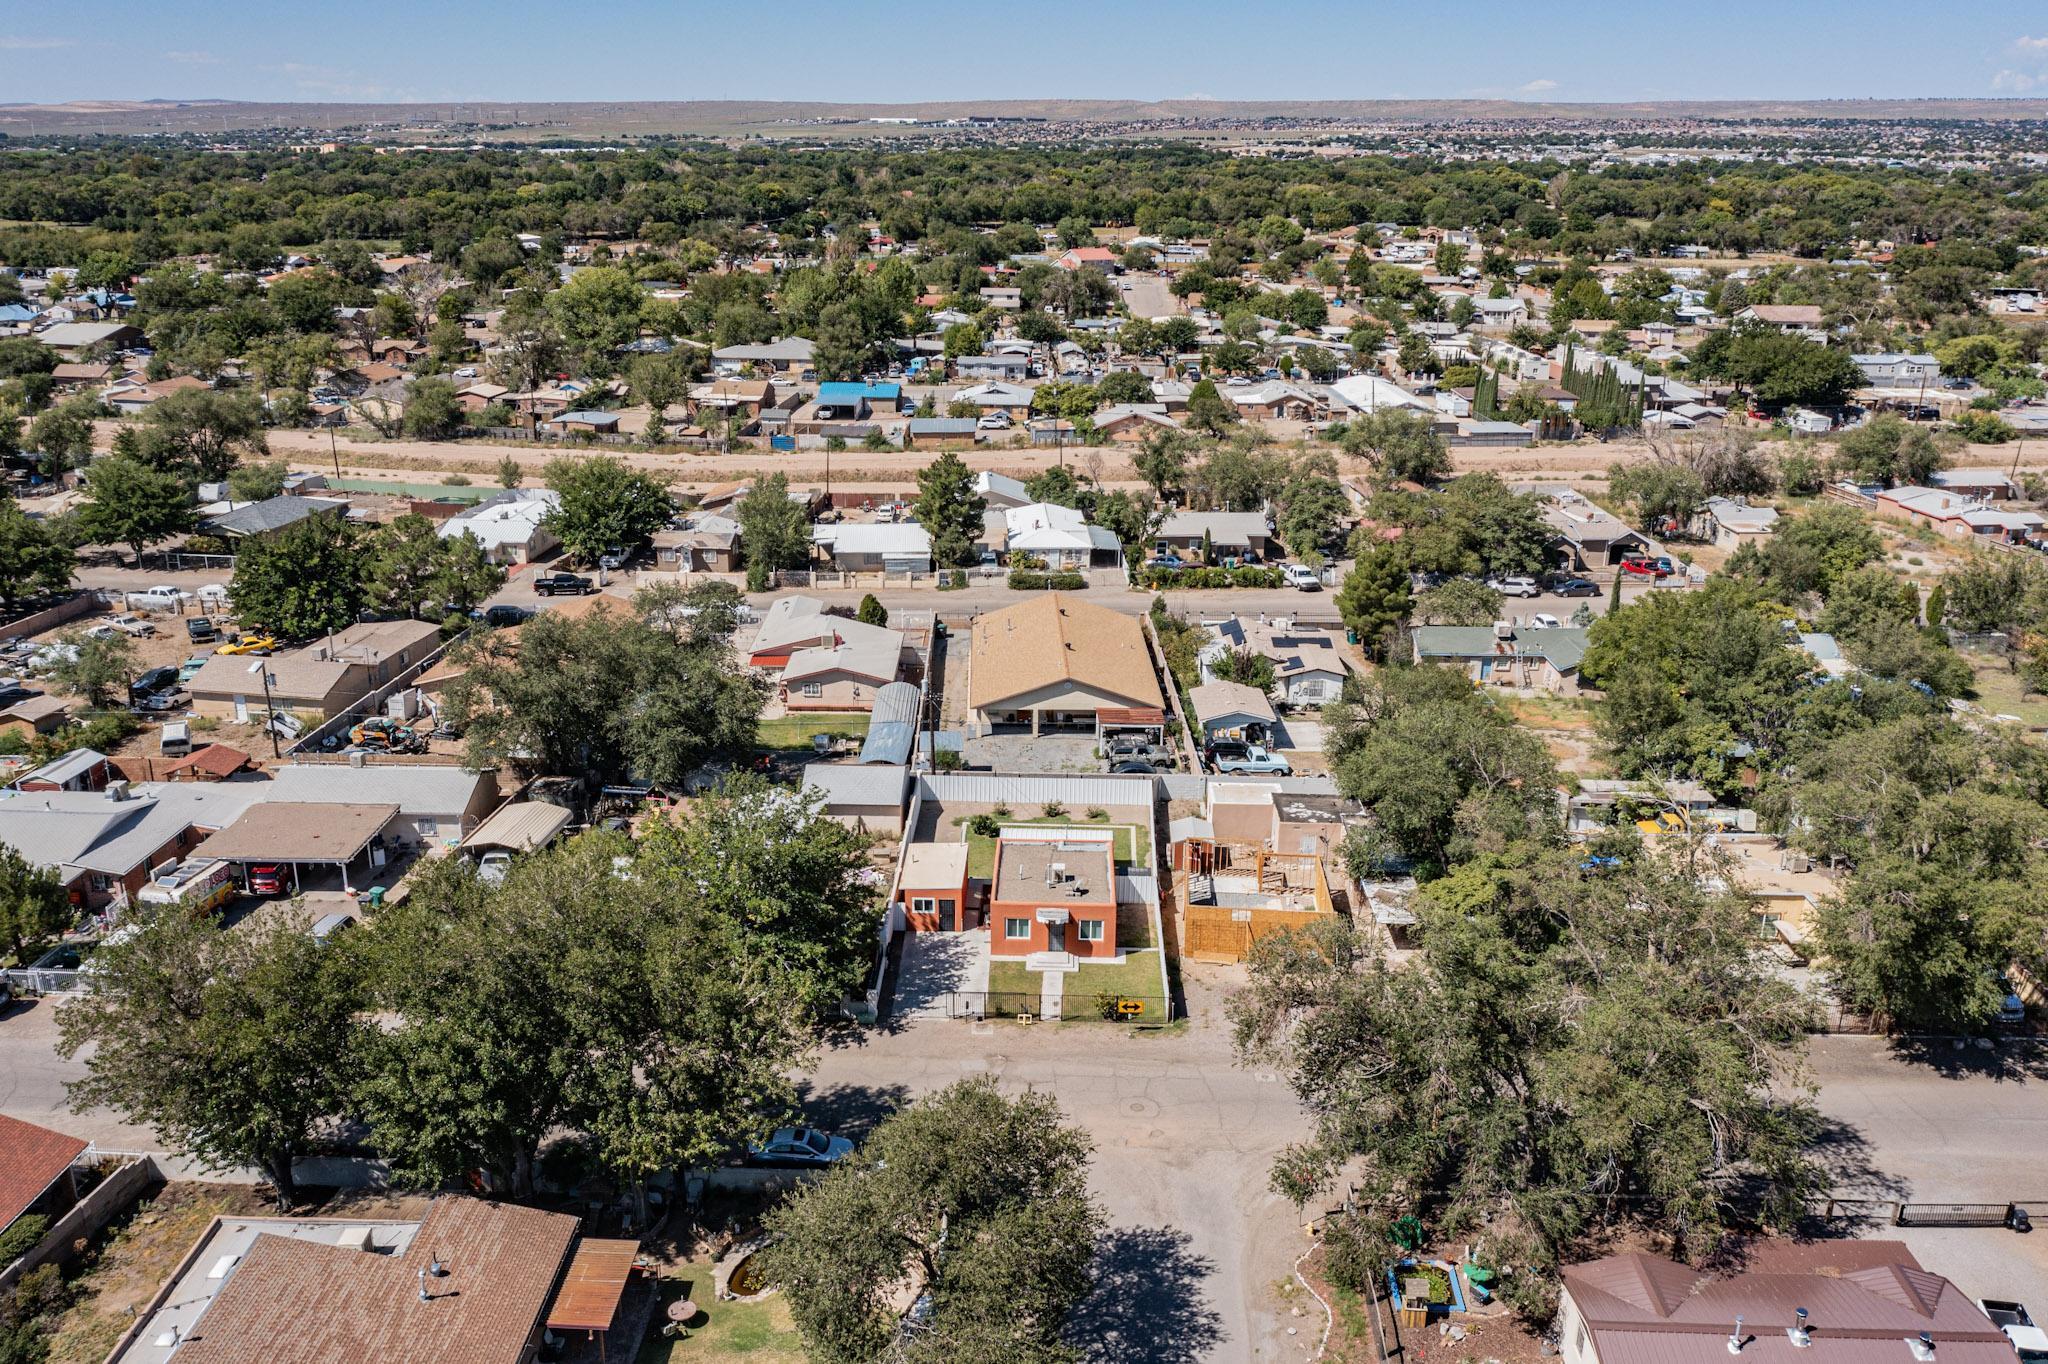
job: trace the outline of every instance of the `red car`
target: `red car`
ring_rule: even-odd
[[[1662,558],[1653,559],[1642,557],[1622,559],[1620,567],[1624,573],[1655,578],[1663,578],[1669,576],[1673,571],[1670,560]]]
[[[258,895],[281,895],[285,889],[284,867],[273,864],[259,864],[249,867],[248,882],[250,893]]]

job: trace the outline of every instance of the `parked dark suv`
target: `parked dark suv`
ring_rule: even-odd
[[[219,631],[215,623],[210,617],[196,616],[186,619],[186,627],[189,639],[193,642],[210,642],[219,638]]]
[[[586,595],[597,590],[591,578],[564,572],[539,576],[534,583],[535,594],[542,596],[565,595]]]

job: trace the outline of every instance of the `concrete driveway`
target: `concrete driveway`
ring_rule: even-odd
[[[1096,755],[1097,741],[1094,735],[1006,733],[985,736],[968,740],[963,744],[963,756],[969,767],[1007,773],[1097,773],[1103,770],[1103,763]]]
[[[924,1018],[943,1019],[951,1016],[954,992],[985,993],[989,975],[989,939],[985,931],[970,930],[958,932],[913,932],[902,935],[899,958],[892,976],[889,1018],[898,1023]]]

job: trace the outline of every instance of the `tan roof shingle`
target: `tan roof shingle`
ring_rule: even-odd
[[[970,704],[976,710],[999,706],[1010,699],[1065,683],[1118,698],[1136,706],[1162,707],[1164,701],[1138,619],[1061,592],[1049,594],[975,618],[972,629]]]

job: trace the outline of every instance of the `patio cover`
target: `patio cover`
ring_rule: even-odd
[[[262,802],[252,806],[227,827],[212,835],[190,855],[195,858],[217,858],[238,862],[267,861],[308,864],[347,864],[360,854],[400,813],[396,804]]]
[[[547,1317],[546,1325],[549,1330],[607,1331],[612,1324],[632,1272],[638,1249],[637,1240],[584,1239],[577,1247]]]

